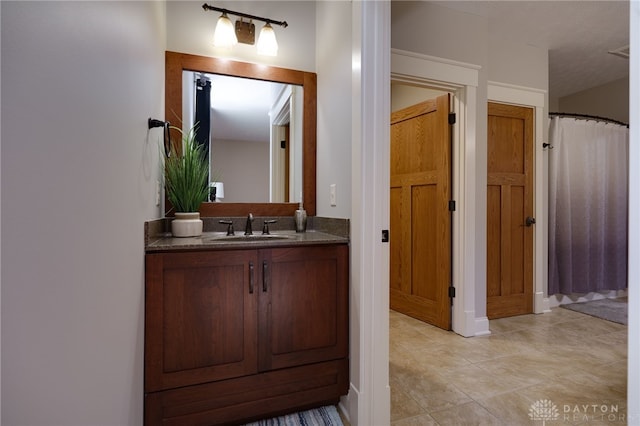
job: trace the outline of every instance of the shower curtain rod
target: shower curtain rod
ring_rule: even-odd
[[[549,116],[569,117],[579,119],[591,120],[596,121],[616,124],[624,126],[629,127],[629,124],[616,120],[598,116],[583,114],[572,113],[556,112],[549,112]]]

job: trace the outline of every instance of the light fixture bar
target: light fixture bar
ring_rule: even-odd
[[[265,23],[278,25],[286,28],[288,25],[286,21],[276,21],[269,18],[265,18],[257,16],[229,10],[224,8],[220,8],[213,6],[211,6],[206,3],[202,6],[205,11],[215,11],[228,14],[235,15],[239,17],[261,21],[265,22]]]

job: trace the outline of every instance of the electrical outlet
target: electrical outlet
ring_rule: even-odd
[[[336,188],[336,184],[331,184],[330,187],[330,204],[331,206],[335,206],[337,205]]]
[[[156,183],[156,195],[155,200],[156,206],[160,206],[161,194],[161,185],[159,180],[157,180]]]

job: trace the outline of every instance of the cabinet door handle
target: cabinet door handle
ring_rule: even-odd
[[[253,262],[249,262],[249,288],[250,294],[253,294],[254,290],[254,266]]]
[[[263,277],[262,275],[263,281],[263,292],[266,292],[268,288],[268,263],[267,261],[263,261]]]

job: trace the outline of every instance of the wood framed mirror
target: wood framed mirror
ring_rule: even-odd
[[[308,215],[312,216],[316,215],[316,155],[317,75],[313,73],[264,65],[247,63],[220,58],[208,57],[167,51],[165,59],[165,119],[173,123],[182,123],[183,70],[240,77],[258,80],[277,82],[302,86],[303,92],[302,190],[304,207]],[[282,203],[248,203],[204,202],[199,209],[202,217],[244,216],[250,213],[260,216],[292,216],[298,207],[298,202]],[[181,138],[179,132],[172,129],[171,139],[175,149]]]

